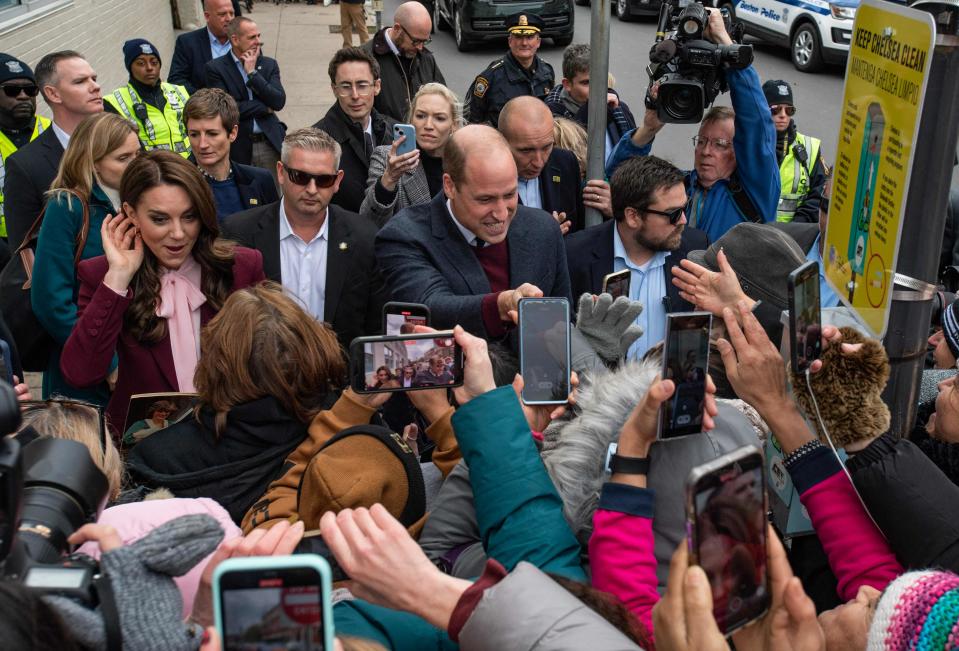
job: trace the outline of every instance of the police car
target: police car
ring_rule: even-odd
[[[824,63],[844,63],[848,55],[854,18],[860,0],[716,0],[715,6],[727,8],[734,17],[745,25],[746,33],[765,41],[789,47],[792,61],[797,69],[804,72],[814,72],[820,70]]]

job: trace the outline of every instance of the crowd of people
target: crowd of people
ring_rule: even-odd
[[[694,170],[679,170],[654,141],[665,127],[652,101],[634,115],[609,78],[604,134],[605,179],[586,177],[590,47],[574,43],[564,51],[561,80],[539,55],[543,18],[522,12],[507,19],[508,52],[477,75],[463,96],[448,86],[429,44],[433,17],[419,1],[400,4],[390,25],[368,36],[361,2],[340,0],[345,44],[327,64],[335,102],[317,123],[289,128],[276,115],[288,102],[277,61],[262,54],[260,28],[228,0],[203,0],[205,26],[180,36],[171,54],[138,37],[122,44],[128,84],[104,93],[89,62],[76,50],[51,51],[32,67],[12,54],[0,54],[3,273],[22,279],[3,289],[0,360],[23,409],[17,440],[25,451],[53,439],[71,440],[102,474],[104,501],[69,538],[70,548],[93,557],[112,584],[113,605],[95,607],[0,580],[0,640],[14,649],[106,649],[121,635],[124,649],[220,649],[211,587],[216,568],[228,558],[290,555],[319,531],[327,559],[342,573],[331,604],[337,649],[843,650],[959,649],[959,302],[948,302],[930,328],[930,355],[913,430],[901,438],[890,431],[891,413],[881,398],[890,371],[883,345],[854,328],[822,271],[831,172],[819,139],[798,131],[793,91],[786,80],[761,80],[754,66],[724,70],[731,105],[708,108],[693,140]],[[768,483],[792,482],[808,532],[766,522],[762,484],[738,484],[754,508],[736,521],[762,539],[729,558],[691,556],[687,479],[695,468],[748,445],[781,455]],[[525,404],[517,324],[522,298],[561,297],[570,303],[570,395],[563,406]],[[822,357],[803,375],[780,353],[789,274],[809,260],[820,263]],[[386,303],[426,305],[431,329],[452,332],[456,347],[437,339],[371,360],[350,359],[351,341],[384,332]],[[701,434],[659,440],[661,407],[677,398],[674,378],[705,386]],[[667,316],[696,310],[712,314],[708,363],[696,352],[664,365]],[[735,564],[768,606],[728,637],[722,615],[742,608],[736,586],[722,580],[725,564]],[[719,523],[727,495],[720,491],[706,502],[701,528],[735,538]],[[719,11],[710,9],[705,37],[719,45],[732,43]],[[605,292],[608,275],[628,276],[625,295]],[[25,385],[24,371],[43,372],[42,387]],[[36,114],[40,95],[53,119]],[[604,220],[587,227],[589,210]]]

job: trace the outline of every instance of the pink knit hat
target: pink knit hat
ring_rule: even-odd
[[[959,575],[944,571],[927,570],[907,572],[888,585],[879,602],[868,634],[867,651],[904,651],[918,649],[933,651],[947,651],[959,649]]]

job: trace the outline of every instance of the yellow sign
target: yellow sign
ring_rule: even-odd
[[[841,299],[876,337],[883,337],[887,326],[901,229],[926,85],[927,72],[932,60],[935,30],[931,14],[880,0],[863,0],[856,14],[846,72],[839,137],[823,256],[826,277]]]

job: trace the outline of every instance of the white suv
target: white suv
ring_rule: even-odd
[[[747,34],[757,37],[765,41],[789,47],[793,64],[799,71],[814,72],[822,68],[824,63],[844,63],[848,55],[854,17],[860,0],[715,0],[716,7],[725,7],[738,20],[744,23]]]

